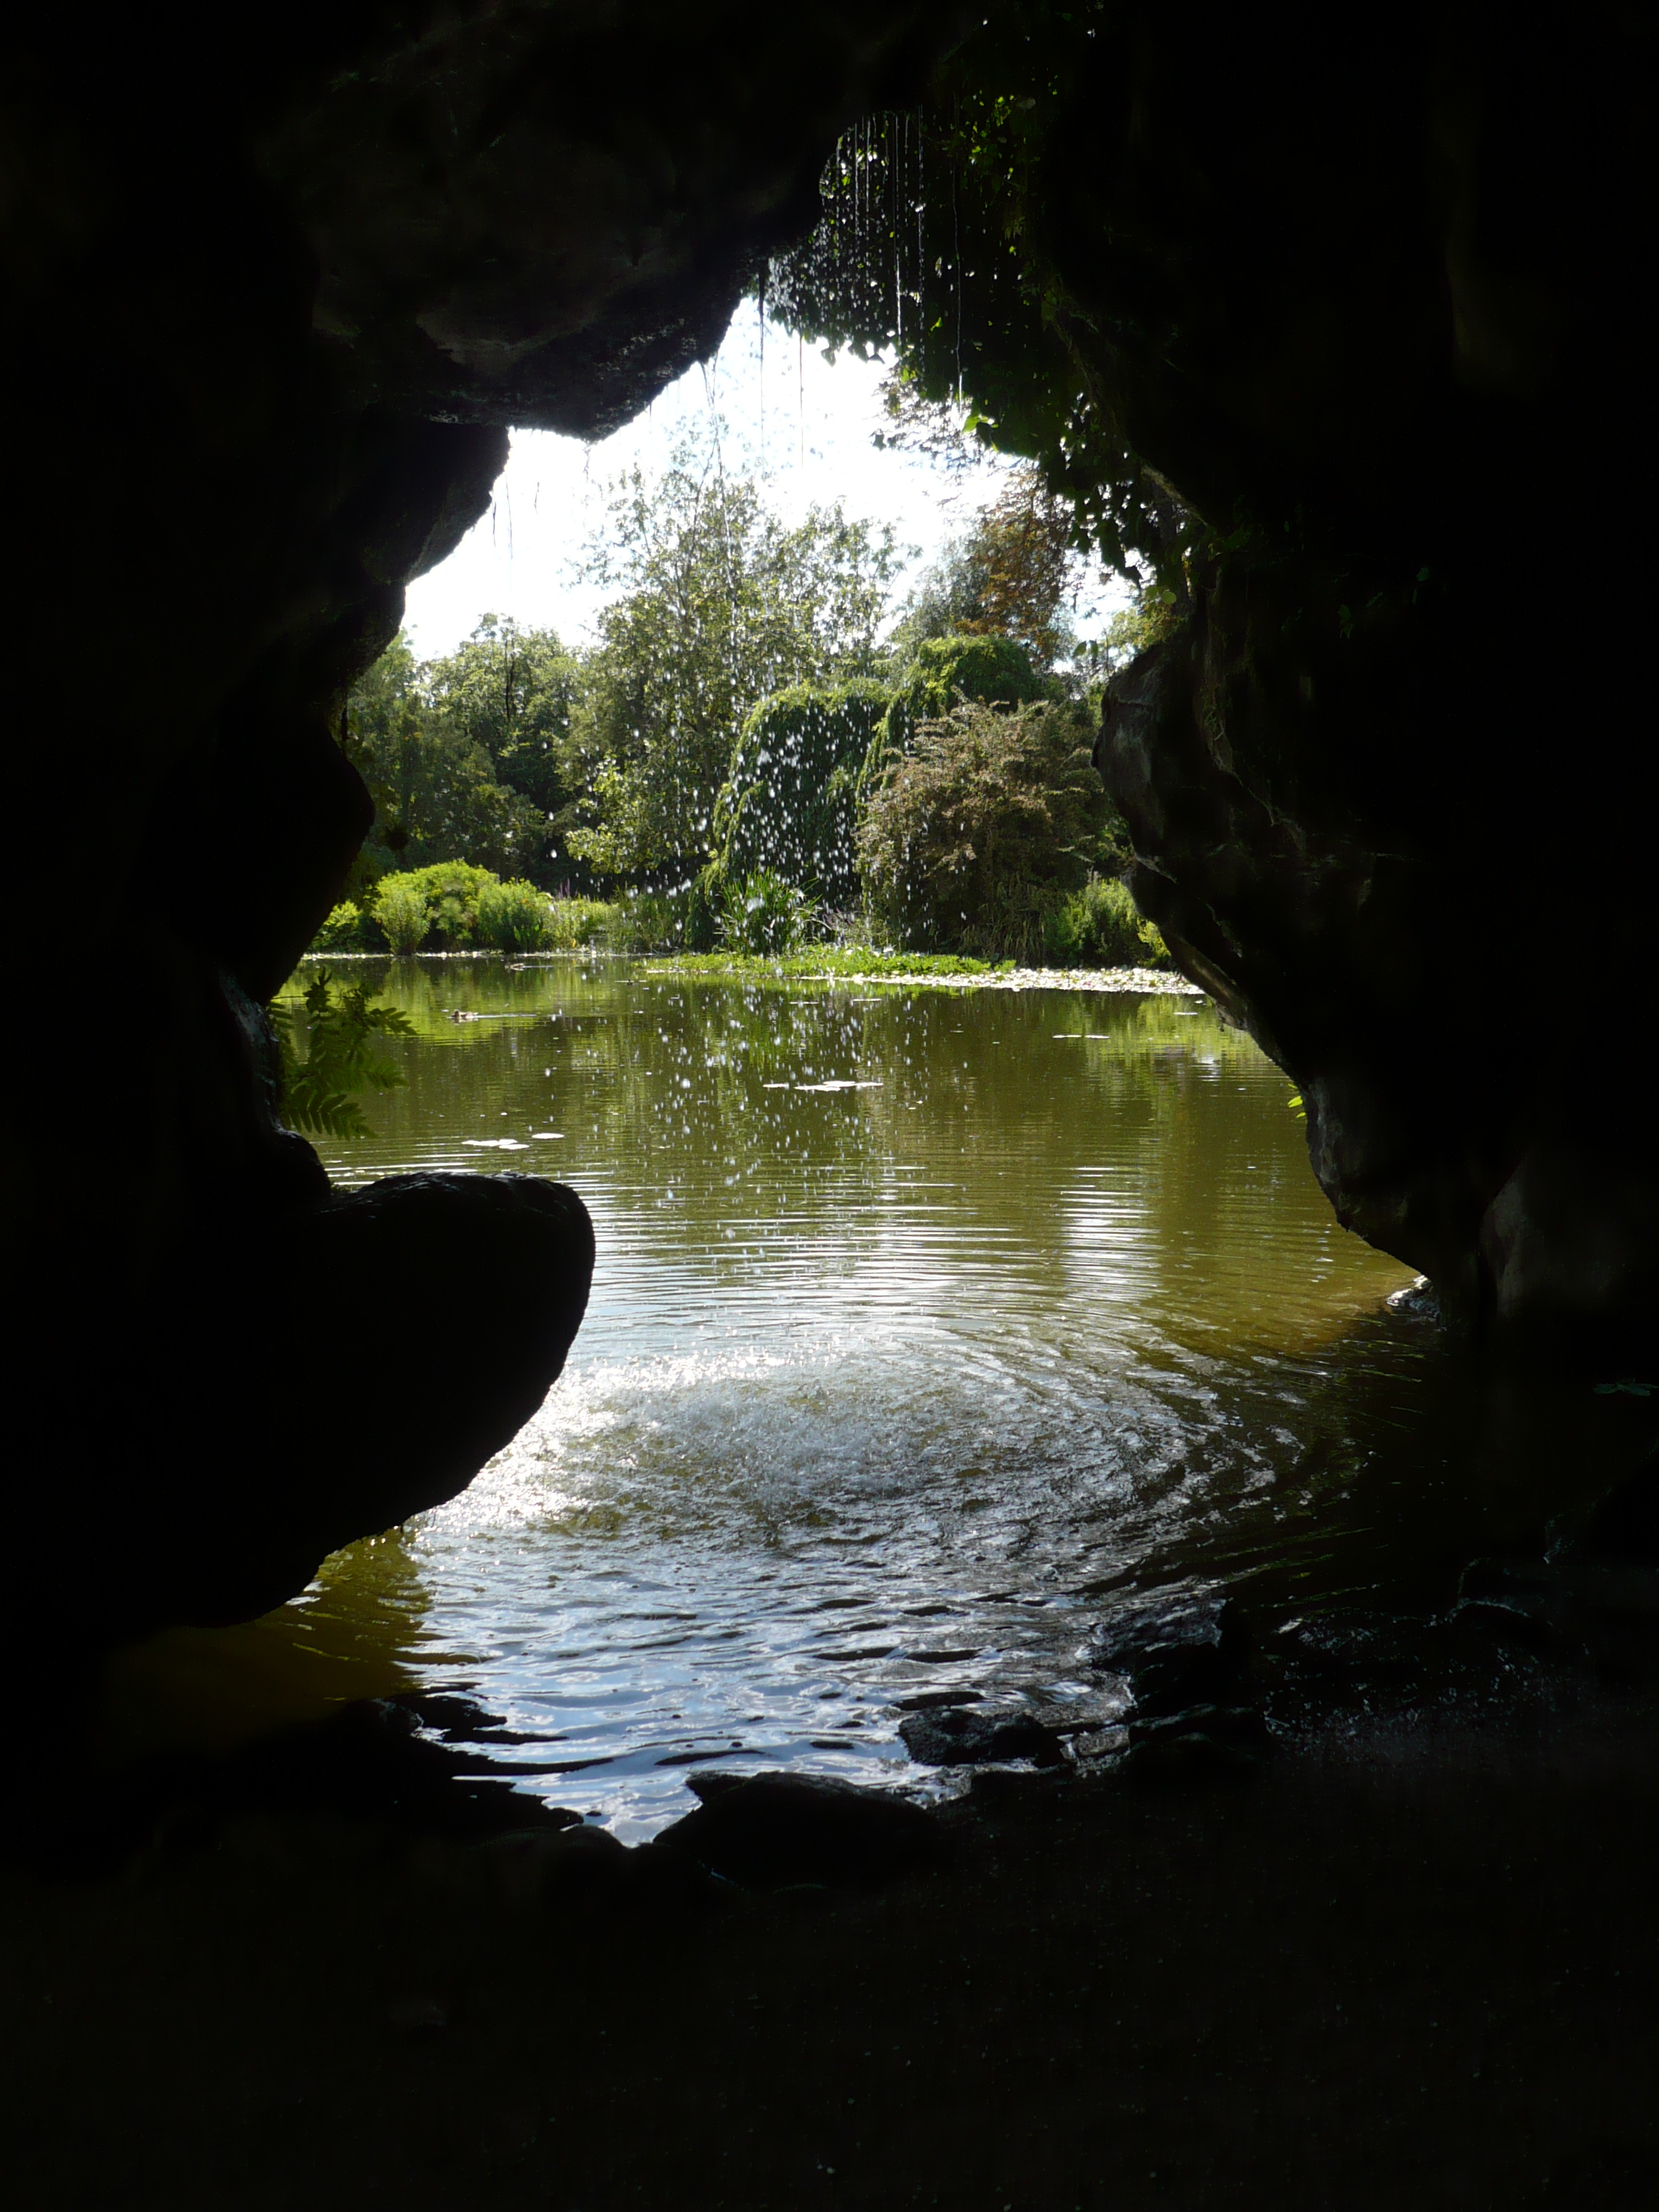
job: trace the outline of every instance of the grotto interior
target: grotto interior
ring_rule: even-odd
[[[629,417],[712,345],[770,259],[781,269],[820,215],[819,177],[841,132],[872,113],[1008,118],[998,262],[950,374],[1121,532],[1166,556],[1172,620],[1109,694],[1096,757],[1133,835],[1135,893],[1187,971],[1279,1060],[1306,1100],[1311,1162],[1341,1221],[1429,1275],[1449,1316],[1487,1353],[1638,1369],[1659,1324],[1659,1174],[1650,1143],[1653,765],[1644,632],[1654,453],[1641,303],[1651,230],[1642,148],[1651,23],[1614,0],[1552,21],[1480,3],[1397,11],[1019,3],[967,10],[942,0],[293,0],[144,10],[13,10],[3,32],[11,677],[8,736],[17,911],[43,918],[85,989],[27,1018],[60,1081],[13,1067],[5,1085],[11,1424],[8,1649],[88,1650],[172,1622],[245,1620],[302,1586],[324,1553],[456,1491],[539,1402],[580,1323],[593,1251],[580,1199],[532,1178],[407,1178],[344,1199],[277,1116],[261,1012],[329,908],[368,823],[367,793],[333,739],[343,695],[398,629],[405,583],[441,559],[486,507],[512,426],[594,434]],[[397,1286],[418,1252],[494,1270],[518,1319],[454,1341],[440,1416],[362,1389],[404,1343]],[[342,1276],[386,1289],[349,1356],[315,1340],[314,1311]],[[795,316],[810,334],[860,323],[799,276]],[[1562,628],[1589,575],[1611,592],[1591,640]],[[48,1121],[61,1158],[98,1151],[98,1170],[32,1173]],[[1620,2153],[1595,2152],[1601,2202],[1619,2202]],[[830,2201],[822,2161],[788,2201]]]

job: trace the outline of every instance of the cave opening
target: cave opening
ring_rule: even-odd
[[[26,2030],[21,2168],[42,2202],[106,2203],[121,2161],[202,2202],[290,2201],[325,2170],[341,2200],[393,2173],[406,2202],[1632,2202],[1651,2158],[1652,1364],[1659,1237],[1647,1121],[1650,775],[1637,627],[1651,466],[1644,353],[1645,32],[1594,9],[1566,52],[1541,31],[1464,8],[1387,27],[1136,5],[106,9],[4,32],[18,907],[76,982],[13,1030],[9,1650],[29,1735],[6,1879]],[[1158,619],[1104,691],[1093,757],[1131,848],[1127,881],[1200,1000],[1091,1002],[573,980],[550,1007],[507,973],[410,1042],[377,1179],[286,1127],[265,1010],[338,902],[372,826],[371,793],[337,739],[352,690],[432,570],[487,507],[511,426],[594,436],[707,356],[764,267],[763,298],[803,343],[885,346],[1071,501],[1095,551],[1139,573]],[[718,1643],[741,1619],[763,1632],[727,1704],[705,1705],[653,1770],[695,1759],[698,1809],[629,1850],[565,1788],[510,1785],[562,1762],[512,1700],[471,1702],[468,1556],[509,1558],[544,1605],[548,1569],[514,1516],[514,1455],[549,1443],[544,1407],[574,1408],[551,1456],[652,1467],[660,1550],[618,1571],[642,1489],[569,1486],[589,1548],[556,1656],[586,1704],[572,1771],[629,1755],[627,1670],[611,1668],[617,1619],[666,1650],[685,1627],[662,1561],[745,1517]],[[113,1785],[63,1753],[106,1653],[162,1630],[217,1646],[228,1711],[266,1694],[235,1680],[238,1626],[348,1557],[358,1595],[293,1629],[331,1686],[386,1660],[380,1620],[430,1626],[434,1670],[414,1698],[394,1668],[332,1725],[155,1762]],[[943,1811],[829,1785],[867,1777],[852,1729],[799,1771],[754,1773],[712,1756],[781,1678],[805,1600],[772,1571],[793,1513],[828,1618],[811,1624],[817,1698],[836,1679],[865,1686],[917,1765],[977,1779]],[[1143,1479],[1184,1518],[1179,1544],[1098,1558],[1029,1678],[973,1671],[1028,1649],[1085,1543],[1076,1474]],[[483,1119],[563,1143],[590,1097],[615,1109],[583,1195],[537,1176],[463,1172]],[[737,1174],[804,1221],[835,1185],[857,1200],[825,1239],[720,1252]],[[457,1527],[441,1604],[383,1530],[434,1527],[487,1462],[489,1528]],[[626,1181],[663,1305],[615,1299],[592,1235]],[[1591,549],[1610,611],[1575,636],[1537,581],[1564,540]],[[770,1355],[732,1351],[770,1269],[770,1326],[805,1344],[781,1399]],[[524,1614],[474,1610],[495,1659],[547,1678]],[[882,1314],[888,1352],[842,1386],[826,1340]],[[675,1299],[730,1301],[732,1342],[677,1344]],[[902,1638],[848,1573],[861,1545],[908,1608]],[[944,1561],[994,1601],[964,1621],[936,1612]],[[892,1498],[908,1485],[933,1548],[921,1571]],[[90,2057],[104,2125],[77,2122]],[[575,1998],[548,2023],[545,1990],[563,1970]]]

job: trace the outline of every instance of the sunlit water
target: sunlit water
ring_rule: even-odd
[[[409,1087],[373,1103],[374,1139],[319,1147],[340,1182],[428,1167],[547,1173],[577,1187],[594,1215],[599,1255],[591,1307],[565,1374],[521,1436],[453,1504],[332,1560],[312,1591],[237,1644],[232,1663],[252,1683],[279,1646],[330,1696],[400,1686],[461,1693],[500,1718],[483,1741],[541,1794],[642,1836],[687,1808],[684,1769],[719,1759],[928,1786],[896,1737],[906,1700],[951,1690],[1104,1728],[1121,1709],[1121,1685],[1090,1661],[1103,1626],[1156,1591],[1229,1586],[1285,1611],[1389,1588],[1437,1594],[1462,1557],[1536,1518],[1562,1455],[1626,1447],[1617,1410],[1587,1443],[1583,1403],[1474,1381],[1426,1328],[1383,1310],[1408,1273],[1340,1231],[1311,1176],[1285,1077],[1204,1000],[660,980],[636,964],[568,960],[512,970],[487,962],[403,962],[372,976],[419,1031],[400,1051]],[[434,1274],[376,1291],[407,1301],[410,1358],[363,1380],[374,1392],[441,1393],[446,1316],[493,1288]],[[349,1334],[353,1286],[318,1327]]]

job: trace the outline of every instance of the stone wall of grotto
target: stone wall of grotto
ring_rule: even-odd
[[[1046,197],[1074,345],[1132,445],[1212,526],[1182,624],[1115,687],[1097,753],[1141,855],[1133,886],[1182,961],[1291,1073],[1306,1103],[1312,1163],[1343,1222],[1433,1277],[1444,1306],[1488,1345],[1565,1352],[1608,1370],[1652,1353],[1659,1316],[1659,1187],[1651,1139],[1654,769],[1645,644],[1655,463],[1645,342],[1651,187],[1642,148],[1654,33],[1635,10],[1597,6],[1562,30],[1492,9],[1429,9],[1383,32],[1356,10],[1209,11],[1200,63],[1186,22],[1150,7],[1121,11],[1075,81]]]
[[[777,8],[753,0],[282,0],[191,7],[11,10],[0,36],[0,233],[10,665],[5,741],[14,928],[49,960],[8,1029],[3,1194],[14,1312],[7,1337],[12,1640],[73,1652],[170,1620],[246,1617],[302,1588],[326,1552],[458,1490],[529,1414],[558,1370],[585,1303],[592,1248],[580,1201],[530,1179],[425,1178],[333,1199],[312,1150],[276,1122],[258,1010],[310,939],[370,821],[367,793],[331,738],[345,690],[397,632],[406,581],[441,559],[486,507],[512,424],[593,434],[630,416],[717,340],[755,267],[814,218],[817,177],[840,131],[864,108],[913,100],[954,11],[885,0]],[[485,1279],[517,1328],[446,1324],[441,1403],[421,1385],[406,1290],[416,1260],[428,1274]]]

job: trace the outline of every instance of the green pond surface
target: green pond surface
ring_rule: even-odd
[[[418,1033],[396,1046],[408,1087],[369,1102],[373,1138],[318,1147],[340,1183],[418,1168],[541,1173],[574,1185],[593,1213],[599,1253],[592,1303],[565,1373],[520,1437],[453,1504],[334,1559],[303,1599],[212,1647],[222,1697],[281,1705],[275,1653],[321,1698],[412,1687],[472,1700],[451,1717],[532,1789],[640,1838],[689,1808],[688,1766],[790,1767],[927,1789],[896,1735],[907,1701],[948,1691],[1106,1729],[1122,1710],[1122,1686],[1090,1656],[1115,1621],[1159,1593],[1233,1589],[1274,1617],[1340,1602],[1446,1603],[1462,1559],[1533,1530],[1558,1490],[1576,1491],[1633,1449],[1631,1402],[1474,1373],[1428,1326],[1384,1309],[1409,1273],[1340,1230],[1310,1173],[1286,1078],[1205,1000],[1191,997],[695,981],[578,957],[527,965],[422,959],[367,969]],[[441,1395],[447,1316],[495,1291],[434,1270],[374,1291],[406,1307],[408,1358],[363,1379],[366,1392]],[[358,1285],[343,1282],[317,1330],[349,1338]],[[151,1667],[188,1668],[177,1638]]]

